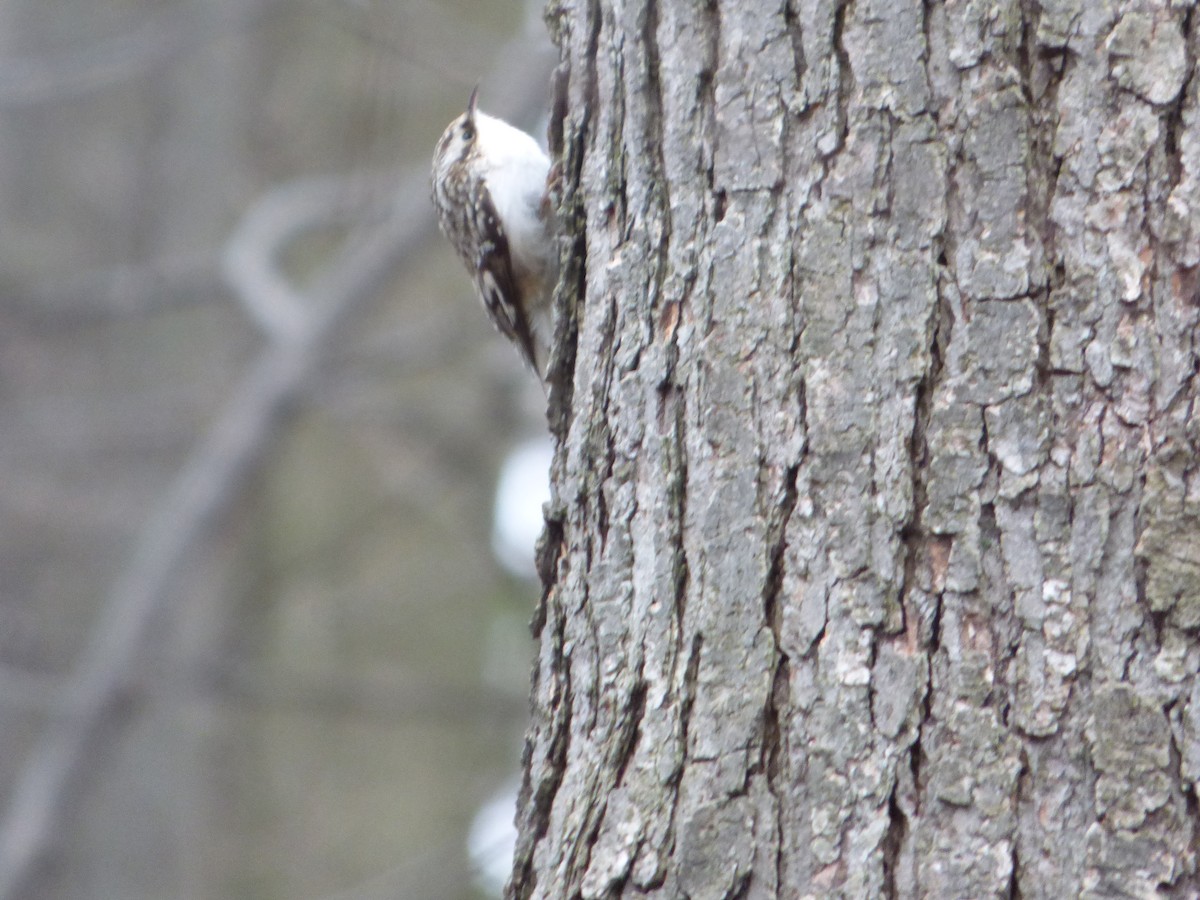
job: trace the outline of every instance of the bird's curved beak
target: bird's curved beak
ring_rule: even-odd
[[[477,104],[479,87],[478,83],[473,89],[468,102],[467,113],[467,117],[469,121],[473,121],[477,108]]]

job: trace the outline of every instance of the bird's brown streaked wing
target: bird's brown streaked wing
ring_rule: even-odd
[[[519,285],[514,273],[507,237],[488,192],[481,186],[476,195],[475,209],[479,218],[476,224],[480,236],[475,271],[477,292],[495,326],[503,335],[516,344],[527,364],[539,375],[530,325],[525,316]]]

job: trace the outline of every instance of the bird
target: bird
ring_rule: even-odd
[[[525,362],[541,380],[545,378],[553,332],[552,296],[559,269],[553,210],[547,187],[552,164],[531,135],[478,109],[478,85],[471,93],[466,111],[449,124],[438,141],[432,164],[432,197],[440,227],[473,278],[476,292],[496,328],[516,346]]]

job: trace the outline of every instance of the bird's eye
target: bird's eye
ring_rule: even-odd
[[[463,123],[462,132],[463,139],[469,141],[473,139],[475,134],[475,130],[473,124],[469,122]]]

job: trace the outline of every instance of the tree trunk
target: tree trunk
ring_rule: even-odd
[[[1035,897],[1196,896],[1200,694],[1200,428],[1195,420],[1200,212],[1197,38],[1191,3],[1008,2],[560,0],[549,13],[565,59],[563,226],[575,242],[564,277],[554,424],[560,442],[543,564],[549,590],[535,624],[540,643],[512,897]]]

